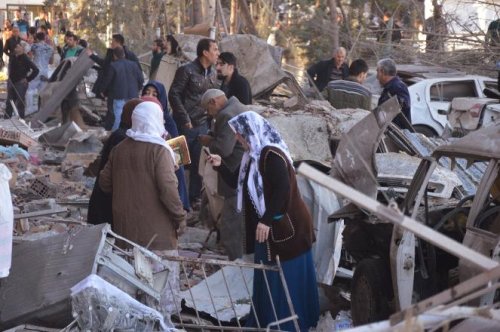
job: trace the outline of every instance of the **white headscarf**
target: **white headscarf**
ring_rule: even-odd
[[[167,133],[164,127],[163,120],[163,113],[160,106],[157,103],[145,101],[138,104],[133,111],[131,116],[132,122],[132,127],[126,131],[127,136],[137,141],[147,142],[164,146],[170,152],[175,164],[175,156],[172,149],[163,137],[166,137]]]
[[[292,160],[288,148],[278,132],[268,121],[258,114],[252,111],[247,111],[231,119],[228,123],[234,131],[242,136],[248,144],[250,149],[244,153],[241,163],[238,181],[238,197],[237,208],[240,212],[242,207],[244,181],[248,171],[248,177],[247,186],[250,198],[260,218],[264,215],[266,208],[265,204],[262,177],[259,171],[259,161],[262,149],[267,146],[272,146],[277,148],[283,152],[292,164]]]

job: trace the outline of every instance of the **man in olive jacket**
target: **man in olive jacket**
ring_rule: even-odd
[[[189,198],[194,209],[199,206],[200,193],[202,184],[200,175],[198,173],[198,167],[201,150],[201,146],[198,140],[198,136],[207,133],[208,128],[206,111],[200,105],[200,101],[203,93],[210,88],[216,87],[216,72],[213,67],[216,63],[219,56],[218,46],[214,40],[205,38],[199,41],[197,47],[197,58],[193,61],[177,69],[176,73],[169,92],[169,101],[173,111],[173,117],[181,135],[185,135],[186,137],[191,158],[189,185]]]
[[[234,133],[228,123],[229,120],[247,110],[246,106],[244,105],[234,96],[228,99],[222,90],[214,89],[209,89],[204,94],[201,101],[201,105],[206,108],[208,113],[214,120],[214,124],[212,128],[211,135],[204,135],[200,136],[200,141],[202,145],[207,146],[212,154],[220,155],[222,159],[223,165],[217,168],[219,174],[217,188],[218,194],[224,197],[224,204],[221,213],[220,224],[219,229],[222,243],[230,260],[232,260],[242,257],[243,251],[243,214],[237,212],[237,188],[236,177],[232,175],[238,174],[239,169],[244,150],[243,146],[238,142]]]

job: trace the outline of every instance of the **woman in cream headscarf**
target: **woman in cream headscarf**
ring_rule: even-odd
[[[112,193],[113,209],[113,218],[116,232],[132,241],[145,247],[156,234],[156,236],[150,245],[150,249],[168,250],[177,248],[177,229],[185,216],[177,189],[173,151],[162,137],[167,133],[163,126],[163,114],[160,107],[156,103],[150,102],[142,102],[136,106],[132,114],[132,126],[126,133],[128,137],[112,150],[108,162],[100,174],[99,184],[103,191]]]
[[[178,230],[186,215],[178,193],[173,152],[163,138],[166,134],[163,124],[163,112],[157,103],[145,101],[137,105],[132,114],[132,126],[126,133],[128,137],[112,150],[108,162],[100,174],[99,183],[103,192],[112,192],[112,204],[114,228],[116,233],[142,246],[146,246],[162,254],[177,250]],[[169,296],[163,296],[160,302],[163,312],[173,311],[164,300],[168,300]]]

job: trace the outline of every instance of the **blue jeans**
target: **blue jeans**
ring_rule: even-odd
[[[205,123],[191,129],[184,128],[180,128],[180,134],[185,135],[187,142],[189,150],[191,160],[191,164],[189,166],[189,198],[191,202],[192,202],[200,198],[200,194],[202,186],[202,179],[198,172],[199,163],[201,151],[201,145],[198,139],[198,136],[207,134],[208,130],[208,125],[209,124]]]
[[[121,117],[123,109],[124,104],[126,103],[126,99],[114,99],[113,102],[113,108],[114,120],[113,125],[111,129],[112,131],[117,130],[121,121]]]

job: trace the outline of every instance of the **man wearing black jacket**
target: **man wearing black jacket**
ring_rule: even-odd
[[[208,132],[207,116],[206,111],[200,104],[202,95],[210,88],[216,87],[216,73],[213,67],[216,64],[219,54],[218,46],[215,40],[204,38],[199,41],[197,47],[197,59],[178,68],[171,86],[169,93],[169,101],[173,111],[173,117],[177,125],[180,134],[186,136],[191,158],[189,181],[189,196],[191,201],[191,205],[194,209],[199,208],[202,180],[198,173],[198,167],[201,150],[201,145],[198,140],[198,136]]]
[[[25,113],[25,97],[28,87],[28,83],[34,79],[38,75],[39,71],[37,67],[29,58],[25,53],[24,46],[25,42],[16,45],[14,51],[14,55],[10,57],[8,72],[9,70],[9,78],[7,92],[6,112],[9,118],[12,116],[13,112],[11,101],[15,104],[20,117],[24,119]]]
[[[223,80],[222,84],[220,88],[226,95],[228,99],[234,96],[244,105],[248,105],[252,103],[252,94],[250,85],[246,78],[239,74],[236,65],[237,60],[233,53],[229,52],[222,52],[219,56],[216,66],[217,73],[219,79]]]
[[[113,99],[113,107],[114,121],[111,129],[114,130],[118,129],[124,104],[129,100],[138,96],[144,82],[142,71],[139,68],[134,62],[125,58],[125,53],[123,48],[119,46],[113,49],[113,60],[105,74],[102,87],[103,91],[103,96]]]
[[[349,75],[349,66],[345,63],[346,55],[346,49],[342,47],[336,48],[333,53],[333,57],[331,59],[318,62],[312,65],[307,71],[308,75],[309,75],[320,92],[325,88],[330,81],[335,80],[346,79]]]
[[[3,51],[9,58],[9,59],[13,57],[15,52],[14,51],[17,45],[21,42],[20,32],[19,27],[16,26],[12,27],[12,33],[11,37],[6,40],[4,46]]]
[[[101,58],[91,50],[87,48],[87,55],[99,66],[97,79],[93,87],[92,91],[99,99],[104,91],[103,86],[103,82],[105,74],[109,67],[113,59],[113,49],[119,46],[123,48],[125,55],[125,59],[130,60],[136,63],[138,67],[142,70],[138,59],[136,55],[129,48],[124,45],[125,41],[123,35],[119,34],[113,34],[110,46],[107,50],[105,57]],[[113,99],[108,96],[107,103],[107,112],[105,120],[104,127],[107,131],[112,128],[114,122],[113,109]]]

